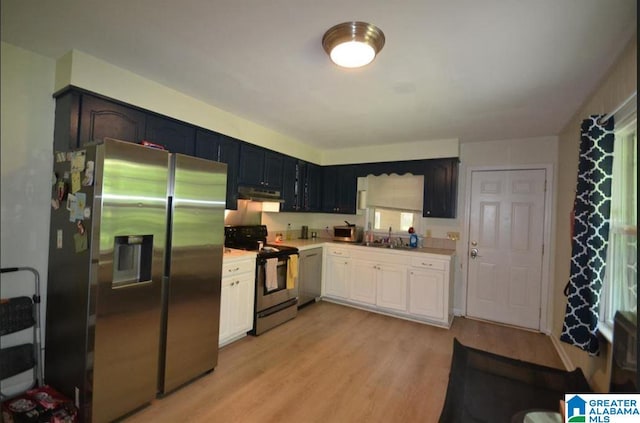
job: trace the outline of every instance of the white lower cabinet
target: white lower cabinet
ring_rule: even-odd
[[[245,336],[253,327],[255,280],[255,257],[252,257],[244,260],[237,260],[230,262],[223,261],[223,274],[221,291],[220,316],[219,347],[241,338]]]
[[[376,261],[364,260],[352,258],[352,276],[349,281],[349,299],[358,302],[375,305],[389,309],[406,311],[406,266],[396,265]]]
[[[349,298],[354,301],[369,304],[376,304],[376,294],[378,269],[378,265],[374,262],[363,260],[358,260],[354,259],[352,262],[352,276],[349,282],[350,286],[349,293]]]
[[[412,257],[409,272],[409,312],[413,315],[420,316],[449,326],[452,320],[454,273],[454,257],[448,257],[444,259],[436,259],[432,257]]]
[[[337,249],[329,247],[326,253],[326,262],[325,273],[323,278],[324,282],[324,295],[345,299],[349,298],[348,282],[351,277],[351,261],[349,257],[349,252],[345,249]]]
[[[403,311],[407,311],[407,297],[406,266],[386,264],[378,265],[377,286],[378,287],[376,304],[381,307],[394,310]]]
[[[445,281],[443,272],[439,271],[415,269],[412,268],[409,272],[409,290],[411,294],[409,298],[409,313],[439,320],[445,319],[445,305],[443,301],[443,296]]]
[[[452,309],[453,272],[454,255],[439,255],[427,253],[401,250],[387,251],[361,246],[340,247],[326,246],[326,255],[323,279],[323,295],[326,299],[404,318],[449,327],[453,317]]]

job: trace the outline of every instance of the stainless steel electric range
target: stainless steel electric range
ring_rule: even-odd
[[[255,283],[254,324],[251,334],[259,335],[272,328],[297,316],[298,290],[297,284],[290,284],[287,288],[287,279],[291,256],[298,256],[298,248],[276,244],[267,244],[267,227],[263,225],[252,225],[248,226],[225,226],[225,247],[253,251],[257,251]]]

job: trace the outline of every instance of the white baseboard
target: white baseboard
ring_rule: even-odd
[[[561,341],[556,336],[550,335],[551,342],[559,355],[564,366],[567,371],[572,371],[576,368],[567,354],[565,350],[561,344]]]

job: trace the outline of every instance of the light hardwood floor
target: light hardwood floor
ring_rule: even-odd
[[[178,390],[128,418],[126,422],[367,422],[437,422],[444,401],[454,337],[469,346],[544,365],[562,368],[562,364],[550,341],[545,335],[457,317],[449,330],[407,321],[320,301],[299,311],[298,317],[258,337],[248,337],[222,348],[215,371]]]

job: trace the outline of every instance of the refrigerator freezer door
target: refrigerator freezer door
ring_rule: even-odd
[[[167,152],[120,142],[106,142],[97,148],[94,219],[100,219],[97,228],[99,251],[92,247],[92,269],[97,265],[97,284],[91,280],[90,291],[89,316],[95,315],[95,326],[89,321],[88,356],[93,358],[92,391],[92,421],[111,421],[153,400],[157,392],[157,379],[161,308],[161,285],[163,273],[163,261],[166,238],[168,169],[169,157]],[[119,257],[114,259],[114,251],[119,251]]]
[[[166,307],[163,319],[166,329],[163,367],[160,371],[159,391],[164,393],[169,392],[214,368],[217,363],[219,324],[222,258],[224,241],[224,214],[226,190],[226,164],[175,154],[171,221],[170,229],[171,233],[170,262],[167,269],[170,276],[163,289],[163,301]]]

